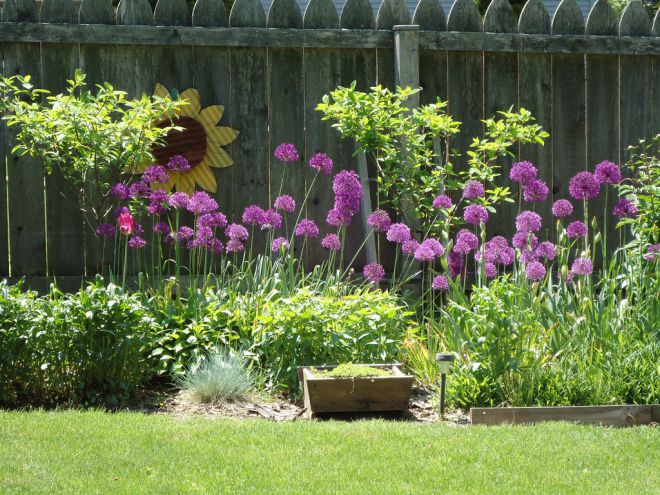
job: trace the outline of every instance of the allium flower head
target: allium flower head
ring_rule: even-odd
[[[212,238],[207,241],[206,246],[209,251],[211,251],[216,254],[219,254],[223,252],[224,246],[221,240],[216,238]]]
[[[385,271],[383,267],[379,263],[373,262],[364,266],[363,270],[363,274],[366,279],[371,282],[375,284],[379,283],[383,279],[385,275]]]
[[[402,244],[406,241],[411,239],[411,232],[409,227],[404,224],[400,223],[393,223],[387,231],[386,237],[388,241]]]
[[[553,243],[548,241],[544,241],[539,244],[536,249],[535,254],[539,257],[544,258],[550,261],[554,260],[556,257],[556,247]]]
[[[322,247],[326,249],[331,250],[337,251],[341,249],[341,242],[339,236],[332,233],[327,235],[322,239],[321,243]]]
[[[566,232],[568,237],[572,239],[586,236],[588,231],[587,226],[583,222],[579,221],[574,221],[569,224],[566,228]]]
[[[484,273],[486,277],[492,279],[493,277],[494,279],[497,274],[497,269],[495,264],[491,262],[485,262],[484,265]]]
[[[447,290],[448,288],[448,283],[447,279],[445,275],[439,275],[434,277],[432,284],[432,288],[437,291],[440,290]]]
[[[462,272],[464,265],[464,260],[462,255],[452,249],[448,254],[447,260],[449,273],[452,278],[456,278]]]
[[[572,214],[573,210],[573,206],[569,201],[564,199],[559,200],[555,201],[552,207],[552,213],[555,217],[560,218],[566,217]]]
[[[615,184],[620,182],[622,178],[621,171],[618,165],[612,162],[608,161],[601,161],[595,168],[594,175],[597,181],[601,184]]]
[[[516,218],[516,227],[519,232],[525,233],[534,232],[538,232],[541,227],[541,217],[537,213],[527,210],[520,213]]]
[[[111,224],[107,223],[102,223],[104,224],[100,224],[96,229],[96,233],[100,236],[103,237],[107,237],[109,238],[114,236],[116,232],[115,226]]]
[[[188,209],[190,202],[190,197],[186,193],[182,192],[176,192],[171,195],[169,199],[169,203],[173,208],[178,209]]]
[[[317,237],[319,234],[319,229],[313,220],[307,219],[303,219],[297,225],[294,232],[296,236],[311,237]]]
[[[429,248],[433,252],[436,257],[441,257],[444,253],[444,248],[441,243],[437,240],[433,238],[428,238],[420,244]]]
[[[514,249],[510,247],[507,240],[501,236],[496,236],[486,242],[484,248],[486,261],[490,261],[494,263],[506,266],[511,265],[514,261],[515,257],[515,253]]]
[[[218,212],[207,213],[199,216],[197,220],[197,226],[199,227],[204,226],[212,228],[222,228],[226,227],[228,223],[226,216],[222,213],[218,211]]]
[[[369,216],[367,222],[369,226],[373,227],[376,232],[387,232],[392,223],[389,214],[385,211],[381,209],[377,209]]]
[[[183,173],[190,171],[191,167],[189,161],[185,156],[181,155],[173,155],[170,159],[166,166],[167,169],[173,171]]]
[[[591,275],[593,271],[593,266],[592,262],[589,258],[583,257],[575,259],[571,267],[571,272],[575,275]]]
[[[180,241],[192,238],[194,234],[194,230],[190,227],[186,226],[181,226],[178,231],[177,233],[177,237]]]
[[[225,235],[231,239],[240,241],[244,241],[248,239],[248,231],[243,225],[232,223],[225,230]]]
[[[137,181],[130,185],[129,189],[130,191],[130,197],[137,199],[146,197],[150,194],[151,190],[150,185],[142,181]]]
[[[309,166],[314,169],[318,170],[327,176],[331,174],[333,166],[333,161],[327,154],[319,152],[314,154],[309,161]]]
[[[274,230],[282,228],[282,216],[273,209],[269,209],[264,212],[263,218],[263,222],[261,224],[261,228],[264,229]]]
[[[472,251],[476,249],[478,245],[478,239],[476,235],[466,229],[462,229],[457,234],[455,242],[453,246],[452,251],[465,255]]]
[[[537,179],[538,170],[534,166],[531,162],[527,161],[521,161],[513,164],[509,174],[509,178],[513,181],[524,185],[531,180]]]
[[[130,191],[129,186],[123,183],[116,183],[111,187],[109,191],[109,195],[110,195],[121,200],[126,200],[130,198]]]
[[[274,202],[274,208],[279,211],[290,212],[288,213],[295,211],[296,205],[295,200],[291,196],[287,195],[283,195],[276,198]]]
[[[468,199],[474,199],[482,197],[485,195],[485,189],[482,183],[475,180],[469,180],[465,185],[463,191],[463,198]]]
[[[283,250],[288,250],[290,246],[288,241],[286,238],[282,237],[277,237],[279,238],[275,238],[272,242],[271,249],[273,253],[279,253]]]
[[[226,252],[230,253],[233,252],[242,252],[244,249],[244,245],[239,238],[231,238],[227,243],[225,248]]]
[[[218,205],[216,201],[212,198],[204,191],[198,191],[191,196],[189,204],[187,206],[188,211],[195,214],[199,214],[210,213],[218,209]]]
[[[543,264],[537,261],[532,261],[526,265],[525,270],[525,274],[528,280],[537,281],[542,280],[546,273],[546,270]]]
[[[147,167],[142,176],[142,181],[149,183],[165,183],[169,181],[169,176],[164,166],[158,165],[152,165]]]
[[[330,225],[336,227],[346,226],[350,225],[352,217],[352,213],[344,210],[339,210],[334,208],[329,210],[327,215],[326,222]]]
[[[403,253],[410,256],[414,256],[415,252],[419,246],[419,244],[417,240],[413,239],[408,239],[401,244],[401,248]]]
[[[170,228],[167,222],[158,222],[153,228],[153,232],[163,235],[168,235],[170,232]]]
[[[594,175],[588,172],[579,172],[569,180],[569,191],[572,197],[577,200],[588,200],[593,199],[598,196],[600,189],[600,184],[596,179]]]
[[[138,236],[132,236],[128,242],[128,246],[132,249],[140,249],[145,247],[146,246],[146,242],[142,237]]]
[[[538,243],[537,237],[533,234],[525,232],[519,232],[514,235],[512,239],[512,243],[515,248],[522,249],[528,248],[535,249]]]
[[[468,223],[474,225],[479,225],[488,221],[489,215],[487,211],[483,206],[477,204],[473,204],[466,207],[464,211],[464,220]]]
[[[414,256],[417,261],[424,262],[429,262],[435,260],[435,254],[431,248],[421,243],[415,252]]]
[[[638,209],[634,202],[630,200],[625,198],[621,198],[614,206],[612,212],[613,215],[619,218],[636,218],[638,215]]]
[[[252,204],[246,207],[242,215],[242,220],[244,224],[255,226],[260,226],[264,223],[265,213],[263,209],[257,205]]]
[[[298,161],[300,158],[298,152],[293,144],[286,143],[282,143],[275,149],[274,156],[279,160],[285,162],[291,162]]]
[[[354,171],[342,170],[333,178],[333,191],[335,194],[335,199],[334,208],[340,211],[352,214],[356,213],[359,209],[362,198],[363,191],[359,176]]]
[[[647,248],[646,252],[643,257],[648,261],[655,261],[660,259],[660,243],[657,244],[651,245],[650,244]]]
[[[448,196],[443,194],[436,197],[433,201],[433,206],[434,208],[443,209],[447,209],[451,208],[452,204],[451,198]]]
[[[528,202],[542,202],[546,200],[549,193],[549,189],[547,185],[543,180],[534,179],[525,183],[523,191],[523,199]]]

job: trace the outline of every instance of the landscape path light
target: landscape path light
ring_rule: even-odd
[[[436,353],[436,362],[438,363],[438,367],[441,374],[441,385],[440,408],[440,417],[444,416],[445,395],[446,383],[446,377],[449,372],[452,365],[455,359],[455,355],[448,353]]]

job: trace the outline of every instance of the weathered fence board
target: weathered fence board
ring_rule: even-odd
[[[555,407],[517,407],[495,408],[474,408],[470,410],[471,423],[484,425],[519,424],[532,424],[550,421],[562,421],[595,424],[606,426],[624,426],[643,425],[656,421],[655,417],[660,409],[660,405],[613,405],[611,406],[577,406]]]
[[[654,57],[654,65],[653,69],[654,73],[654,94],[653,98],[654,106],[653,110],[654,112],[654,124],[653,135],[660,134],[660,53]],[[657,39],[660,39],[660,9],[658,9],[655,16],[653,26],[653,33]]]
[[[7,147],[6,134],[6,126],[3,120],[0,124],[0,276],[4,276],[9,275],[9,240],[7,218],[8,218],[7,203],[7,184],[6,180],[7,170],[10,154]],[[0,44],[0,60],[4,59],[4,44]]]

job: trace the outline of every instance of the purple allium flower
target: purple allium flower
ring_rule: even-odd
[[[224,246],[221,240],[216,238],[212,238],[207,241],[207,249],[208,249],[213,252],[213,253],[218,254],[222,253],[224,249]]]
[[[518,231],[522,233],[537,232],[540,230],[542,221],[540,215],[534,212],[526,210],[520,213],[516,218],[516,227]]]
[[[521,161],[513,164],[509,174],[509,179],[513,181],[524,185],[531,180],[535,180],[537,177],[538,171],[531,162],[527,161]]]
[[[649,245],[647,248],[646,254],[643,255],[644,259],[648,261],[655,261],[659,259],[660,259],[660,242],[659,244]]]
[[[197,239],[204,241],[209,239],[213,237],[213,232],[211,228],[206,226],[202,226],[197,228],[196,236],[197,234]]]
[[[612,162],[605,160],[596,165],[594,175],[599,184],[615,184],[620,182],[622,178],[621,171],[618,165]]]
[[[452,204],[451,198],[448,196],[443,194],[436,197],[433,201],[433,206],[434,208],[443,209],[447,209],[451,208]]]
[[[128,242],[128,246],[132,249],[140,249],[146,246],[146,242],[142,237],[138,236],[133,236]]]
[[[465,255],[472,251],[476,249],[478,245],[478,239],[476,235],[466,229],[462,229],[458,232],[452,251]]]
[[[568,237],[572,239],[586,236],[588,231],[587,227],[583,222],[579,221],[574,221],[569,224],[566,228],[566,232]]]
[[[569,201],[564,199],[559,200],[555,201],[552,207],[552,213],[555,217],[560,218],[566,217],[573,213],[573,206]]]
[[[244,249],[244,245],[239,238],[232,238],[227,242],[226,247],[226,252],[242,252]]]
[[[147,197],[151,191],[150,185],[142,181],[138,181],[132,184],[131,184],[129,188],[130,192],[130,196],[135,199]]]
[[[540,243],[537,247],[535,252],[538,257],[544,258],[550,261],[554,260],[556,257],[556,247],[553,243],[548,241],[545,241]]]
[[[144,233],[144,228],[141,224],[137,223],[135,223],[134,230],[135,228],[135,233],[140,234]]]
[[[265,213],[263,209],[257,205],[253,204],[245,208],[242,216],[242,220],[245,224],[254,226],[258,225],[261,226],[264,222],[265,217]]]
[[[331,250],[337,251],[341,249],[341,242],[339,236],[331,233],[326,235],[321,242],[322,247],[326,249]]]
[[[222,228],[226,227],[228,223],[226,217],[223,213],[219,212],[206,213],[199,216],[197,220],[197,227],[202,227],[203,226],[213,228]]]
[[[285,162],[291,162],[298,161],[300,158],[297,150],[293,144],[286,143],[282,143],[275,149],[274,156],[279,160]]]
[[[593,266],[592,262],[589,258],[583,257],[575,259],[571,267],[571,272],[575,275],[591,275],[593,271]]]
[[[415,252],[419,246],[419,244],[417,240],[413,239],[408,239],[401,244],[402,252],[407,255],[412,256],[414,256]]]
[[[184,173],[190,171],[191,167],[189,162],[185,156],[181,155],[173,155],[170,159],[166,166],[168,170]]]
[[[406,241],[411,239],[411,232],[409,227],[404,224],[400,223],[393,223],[387,231],[386,237],[388,241],[402,244]]]
[[[263,221],[261,225],[262,229],[267,229],[274,230],[278,229],[282,227],[282,216],[273,209],[269,209],[264,212]]]
[[[283,195],[276,198],[274,202],[274,208],[279,211],[290,212],[295,211],[296,205],[295,200],[291,196],[287,195]]]
[[[487,211],[483,206],[477,204],[473,204],[466,207],[464,211],[464,218],[467,223],[474,225],[479,225],[488,221],[489,215]]]
[[[636,218],[638,215],[638,209],[634,202],[630,200],[625,198],[621,198],[615,205],[612,211],[613,215],[619,218]]]
[[[218,205],[216,201],[204,191],[198,191],[191,196],[190,201],[187,207],[188,211],[195,214],[199,214],[210,213],[218,209]]]
[[[107,237],[109,238],[114,236],[116,232],[116,229],[114,225],[107,223],[102,223],[104,224],[100,224],[96,229],[96,233],[100,236],[103,237]]]
[[[435,254],[431,248],[422,244],[415,250],[414,256],[417,261],[424,262],[429,262],[435,260]]]
[[[577,200],[587,200],[594,199],[599,194],[600,186],[594,175],[588,172],[579,172],[569,180],[569,191],[572,197]]]
[[[448,288],[448,283],[447,279],[445,275],[439,275],[434,277],[432,284],[432,288],[437,291],[440,290],[447,290]]]
[[[170,228],[167,222],[158,222],[153,228],[153,232],[163,235],[168,235],[170,232]]]
[[[501,264],[507,266],[513,263],[515,256],[515,250],[508,245],[508,241],[502,236],[496,236],[486,242],[484,248],[486,261],[490,261],[497,264]]]
[[[180,241],[192,238],[194,234],[194,232],[192,228],[187,226],[183,226],[178,229],[177,237]]]
[[[313,237],[317,237],[319,234],[319,229],[313,220],[307,219],[303,219],[297,225],[294,232],[296,236]]]
[[[484,265],[484,273],[486,277],[492,279],[493,277],[494,279],[497,274],[497,269],[494,263],[490,262],[485,262]]]
[[[523,197],[525,201],[530,202],[540,202],[545,201],[549,193],[549,189],[547,185],[543,180],[534,179],[525,183],[523,191]]]
[[[169,199],[169,203],[173,208],[178,209],[188,209],[190,205],[190,197],[186,193],[182,192],[176,192],[171,195]]]
[[[123,183],[116,183],[111,187],[109,191],[109,195],[122,200],[126,200],[130,198],[130,190],[129,186]]]
[[[350,225],[352,217],[352,213],[348,211],[340,210],[334,208],[329,210],[327,215],[326,222],[330,225],[336,227],[346,226]]]
[[[543,264],[537,261],[532,261],[526,265],[525,270],[525,274],[528,279],[533,281],[537,281],[541,280],[545,276],[546,270]]]
[[[225,235],[231,239],[234,239],[240,241],[244,241],[248,239],[248,231],[243,225],[232,223],[225,230]]]
[[[464,263],[463,257],[457,252],[452,249],[448,254],[447,260],[448,264],[448,268],[451,278],[455,278],[460,275],[463,269]]]
[[[385,275],[385,271],[383,267],[379,264],[373,261],[372,263],[365,265],[363,269],[363,274],[366,279],[375,284],[379,283],[383,279]]]
[[[147,212],[151,215],[159,215],[164,214],[167,210],[167,209],[163,204],[159,203],[151,203],[147,208]]]
[[[539,260],[539,258],[537,255],[535,250],[529,248],[525,248],[520,251],[520,254],[519,259],[522,264],[526,264],[531,262],[535,262]]]
[[[377,209],[369,216],[367,221],[368,225],[372,226],[376,232],[387,232],[392,223],[389,214],[385,211],[381,209]]]
[[[142,175],[141,180],[147,183],[167,183],[169,180],[169,176],[164,166],[158,165],[152,165],[147,167]]]
[[[537,237],[533,234],[524,232],[519,232],[514,235],[512,239],[512,243],[515,248],[522,249],[529,247],[535,249],[537,245],[538,241]]]
[[[433,238],[428,238],[421,243],[422,246],[425,246],[431,249],[436,257],[441,257],[444,253],[444,248],[441,243],[437,240]]]
[[[353,171],[343,170],[333,178],[333,190],[335,194],[335,199],[334,208],[343,212],[349,212],[353,214],[359,210],[363,192],[362,186],[358,174]]]
[[[279,253],[284,249],[285,251],[289,249],[290,245],[287,239],[283,237],[277,237],[279,238],[275,238],[272,242],[271,249],[273,253]]]
[[[482,197],[485,195],[485,189],[482,183],[475,180],[469,180],[465,185],[463,191],[463,198],[468,199],[474,199]]]
[[[310,167],[317,170],[321,172],[327,176],[331,174],[333,166],[333,161],[328,155],[324,153],[319,152],[314,154],[311,158],[308,163]]]

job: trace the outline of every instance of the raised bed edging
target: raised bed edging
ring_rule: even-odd
[[[660,422],[660,403],[651,405],[623,405],[589,406],[543,407],[515,407],[471,408],[470,413],[471,424],[485,425],[522,424],[532,424],[550,421],[560,421],[595,424],[606,426],[622,426],[645,425],[655,422]]]

